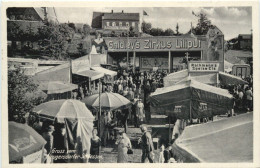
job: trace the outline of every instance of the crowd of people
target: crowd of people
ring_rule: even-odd
[[[100,90],[103,92],[111,92],[120,94],[129,100],[132,105],[124,109],[119,109],[108,111],[102,110],[100,120],[101,125],[99,135],[97,130],[95,128],[92,133],[90,155],[96,156],[100,155],[100,145],[107,146],[108,140],[113,140],[117,146],[118,150],[117,163],[124,163],[128,162],[128,155],[133,153],[131,141],[126,133],[127,131],[128,124],[131,124],[135,127],[141,127],[142,135],[138,142],[142,148],[141,162],[145,162],[146,158],[151,163],[155,161],[154,156],[154,149],[151,135],[142,124],[148,123],[151,118],[149,101],[148,100],[149,95],[158,88],[163,87],[163,79],[167,74],[164,72],[155,71],[143,72],[136,72],[123,70],[118,72],[117,76],[113,82],[102,82]],[[53,149],[68,151],[68,145],[66,142],[66,130],[64,126],[60,127],[49,125],[40,130],[38,129],[37,124],[33,126],[43,137],[48,142],[45,146],[46,152],[48,157],[52,153]],[[242,110],[253,111],[253,89],[252,91],[253,81],[251,77],[245,79],[249,84],[241,85],[223,86],[222,88],[228,89],[234,97],[234,111]],[[171,147],[172,144],[161,144],[158,163],[170,163],[175,162]],[[71,95],[75,99],[82,99],[93,94],[99,93],[99,88],[92,86],[82,85]],[[69,160],[59,159],[54,160],[49,158],[53,163],[60,163],[69,162]],[[100,162],[99,158],[91,158],[87,161],[94,162]],[[117,133],[115,129],[117,127],[124,127],[124,131],[120,131]],[[80,156],[87,155],[83,151]],[[76,149],[78,144],[74,144]],[[66,151],[63,155],[67,155]],[[55,152],[51,155],[55,156]],[[94,126],[97,127],[97,122]],[[94,110],[93,113],[95,115]]]
[[[233,113],[242,113],[246,111],[248,112],[253,111],[253,79],[251,75],[243,80],[247,81],[247,84],[230,85],[226,86],[222,86],[222,88],[227,89],[228,89],[231,94],[233,95],[234,99],[234,104],[233,108],[234,112],[232,112],[232,114],[229,115],[234,115]]]

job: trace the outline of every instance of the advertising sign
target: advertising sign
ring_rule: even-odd
[[[105,38],[105,41],[108,48],[108,51],[127,51],[131,50],[136,51],[144,51],[157,50],[157,51],[174,50],[202,50],[202,48],[206,46],[206,41],[201,41],[203,40],[187,37],[189,38],[173,37],[154,37],[152,38]]]
[[[188,68],[190,72],[218,72],[219,70],[219,63],[215,62],[191,62],[188,64]]]

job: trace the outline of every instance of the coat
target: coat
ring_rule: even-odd
[[[144,153],[148,153],[154,151],[154,148],[151,134],[149,132],[145,132],[142,136],[141,138],[142,142],[142,152]]]

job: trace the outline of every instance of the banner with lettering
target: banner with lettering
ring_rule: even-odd
[[[148,51],[155,50],[159,51],[176,50],[193,50],[198,51],[203,49],[201,48],[206,48],[206,40],[205,38],[195,39],[197,38],[183,37],[149,37],[129,38],[120,38],[116,37],[118,38],[105,38],[106,45],[108,46],[108,51],[127,51],[131,50],[136,51]]]
[[[191,62],[188,64],[188,68],[190,72],[218,72],[219,70],[219,63],[215,62]]]

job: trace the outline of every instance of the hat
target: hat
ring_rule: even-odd
[[[47,129],[49,130],[47,131],[55,131],[54,126],[50,125],[49,125]]]

